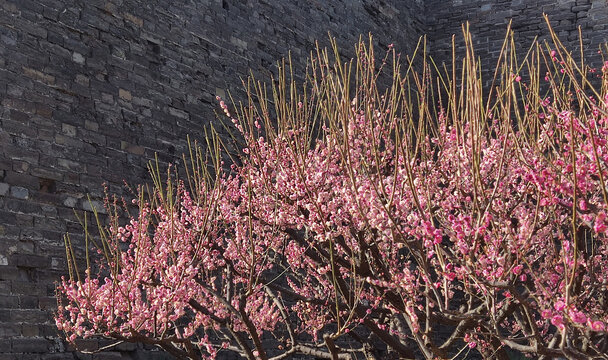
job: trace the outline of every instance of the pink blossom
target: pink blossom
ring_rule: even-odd
[[[521,272],[523,268],[523,264],[519,264],[514,267],[512,271],[515,275],[519,275]]]
[[[569,310],[569,317],[576,323],[582,324],[586,322],[587,320],[587,318],[583,312],[575,310]]]
[[[563,330],[565,327],[563,319],[564,318],[560,315],[554,315],[551,320],[551,323],[555,326],[560,330]]]
[[[600,332],[605,330],[605,326],[604,322],[598,320],[594,321],[589,320],[589,327],[590,327],[592,331]]]

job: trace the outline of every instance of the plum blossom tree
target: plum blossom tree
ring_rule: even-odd
[[[540,358],[564,357],[571,359],[607,358],[608,288],[607,187],[608,165],[608,61],[599,73],[574,59],[553,35],[551,46],[536,44],[520,64],[511,38],[506,38],[489,93],[485,93],[469,33],[465,33],[466,50],[458,77],[456,60],[451,69],[431,71],[433,64],[425,57],[400,59],[391,46],[382,59],[377,59],[371,41],[356,44],[356,58],[344,63],[336,52],[318,49],[311,58],[305,84],[297,87],[287,66],[282,66],[269,99],[265,85],[250,79],[244,84],[249,98],[233,110],[220,98],[218,103],[236,131],[240,149],[228,166],[220,160],[229,154],[218,136],[210,134],[207,153],[194,147],[184,174],[169,171],[165,181],[156,167],[152,172],[153,190],[140,188],[136,214],[121,224],[116,201],[108,204],[112,222],[100,230],[96,256],[81,274],[68,239],[69,276],[58,285],[57,325],[71,342],[82,337],[98,336],[157,345],[178,358],[214,358],[224,352],[233,352],[250,359],[281,359],[298,354],[317,358],[338,359],[372,357],[443,359],[475,353],[484,358],[508,359],[513,352]]]

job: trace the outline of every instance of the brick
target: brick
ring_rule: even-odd
[[[54,297],[44,296],[39,298],[39,306],[41,310],[55,310],[57,307],[57,299]],[[68,267],[64,267],[61,271],[66,271],[64,270]]]
[[[0,295],[6,295],[10,294],[11,289],[11,285],[9,281],[1,280],[0,281]]]
[[[29,115],[23,112],[16,110],[12,109],[14,110],[10,110],[10,118],[18,122],[25,123],[27,123],[29,120]]]
[[[2,8],[6,11],[10,13],[17,14],[19,13],[19,9],[18,8],[14,3],[8,2],[3,2],[2,4]]]
[[[50,106],[43,104],[37,104],[39,103],[35,104],[35,112],[36,114],[46,118],[50,118],[52,116],[53,110]]]
[[[121,145],[121,149],[133,154],[140,155],[144,155],[145,151],[145,148],[141,146],[130,144],[122,140]]]
[[[63,123],[62,126],[62,132],[66,135],[72,137],[76,136],[76,127],[73,125],[65,123]]]
[[[82,208],[83,210],[93,212],[94,210],[101,214],[105,214],[107,212],[106,211],[102,202],[101,201],[91,200],[92,201],[87,200],[83,200],[82,203]]]
[[[122,360],[123,358],[122,354],[120,352],[110,351],[106,351],[108,352],[94,354],[93,356],[93,360]]]
[[[53,339],[54,343],[53,348],[58,351],[65,351],[66,347],[63,340],[62,341],[63,336],[54,323],[54,321],[39,325],[40,333],[43,338]]]
[[[51,75],[46,74],[42,72],[31,68],[23,67],[23,71],[24,75],[33,79],[39,81],[49,84],[54,84],[55,82],[55,77]]]
[[[72,360],[74,359],[74,355],[69,353],[53,353],[49,354],[45,354],[41,356],[41,360]]]
[[[182,119],[189,119],[190,115],[182,110],[180,110],[169,106],[168,111],[170,115],[175,116]]]
[[[85,129],[93,131],[98,131],[99,129],[99,124],[93,121],[87,120],[85,120]]]
[[[143,20],[140,18],[129,13],[125,13],[124,16],[125,19],[134,24],[140,27],[143,26]]]
[[[23,324],[22,327],[21,335],[28,338],[35,337],[40,335],[39,326],[37,325],[27,324]]]
[[[0,183],[0,196],[4,196],[8,193],[10,185],[6,183]]]
[[[71,208],[75,207],[78,201],[76,198],[71,197],[67,197],[63,202],[63,206],[64,205]]]
[[[29,296],[25,295],[27,296],[20,296],[19,299],[19,303],[22,309],[37,309],[39,306],[39,297],[37,296]]]
[[[19,97],[23,95],[23,88],[16,86],[13,84],[7,84],[7,94],[15,97]]]
[[[84,65],[86,60],[85,57],[83,55],[77,52],[73,52],[72,57],[72,59],[75,63],[83,65],[83,63]]]
[[[40,310],[32,310],[28,309],[26,310],[11,310],[10,315],[11,320],[17,323],[21,322],[36,323],[40,323],[47,319],[47,313]]]
[[[8,323],[9,320],[10,322],[10,318],[7,318],[6,323],[0,323],[0,338],[14,337],[20,335],[20,325],[18,324]],[[11,312],[9,312],[5,310],[0,310],[0,319],[5,317],[3,315],[5,311],[7,314]]]
[[[33,337],[34,338],[18,338],[12,340],[12,351],[18,353],[47,353],[49,349],[50,345],[49,341],[45,339]]]
[[[11,354],[4,354],[0,353],[0,360],[40,360],[40,354],[17,354],[19,355]]]
[[[119,97],[124,100],[129,101],[133,100],[132,99],[132,96],[130,91],[123,89],[119,89]]]
[[[30,174],[39,179],[39,189],[42,189],[45,185],[47,189],[53,186],[48,182],[51,180],[56,181],[60,180],[64,177],[61,172],[54,169],[48,168],[41,166],[34,166],[30,168]],[[46,165],[43,160],[41,160],[40,163]]]
[[[69,344],[69,347],[73,349],[77,349],[81,351],[94,351],[98,349],[99,349],[99,341],[96,339],[77,339],[74,344]]]
[[[17,250],[16,252],[21,254],[28,255],[33,254],[34,252],[34,245],[32,242],[21,236],[19,238],[20,242],[17,245]],[[27,275],[23,278],[30,278],[29,273],[30,275],[30,273],[29,269],[25,269],[31,267],[29,266],[22,266],[17,268],[23,273],[21,274],[25,274]]]
[[[125,352],[126,351],[131,352],[136,350],[137,349],[137,345],[134,343],[124,342],[115,346],[114,349],[121,352]]]
[[[77,74],[76,77],[75,81],[79,84],[86,88],[89,86],[90,82],[89,78],[86,76],[81,74]]]
[[[29,280],[13,280],[11,288],[13,294],[31,295],[35,295],[39,296],[42,295],[46,295],[46,290],[38,284]],[[4,274],[0,274],[0,278],[1,276]]]
[[[46,39],[47,35],[47,31],[43,28],[32,23],[25,21],[21,21],[19,25],[21,29],[26,31],[27,33],[40,38],[45,39]]]
[[[77,171],[79,172],[83,170],[83,165],[75,161],[70,160],[61,158],[57,160],[57,164],[61,167],[65,169]]]
[[[35,138],[36,130],[32,128],[30,122],[16,121],[12,119],[4,119],[2,122],[3,128],[7,133],[15,135],[19,137],[25,136],[31,138]],[[7,156],[19,156],[18,151]],[[9,144],[6,141],[5,144]],[[21,150],[20,148],[16,150]]]
[[[29,193],[28,189],[22,187],[16,186],[12,186],[10,189],[10,195],[16,198],[21,199],[28,199],[29,197]]]
[[[18,308],[19,306],[19,298],[16,296],[3,296],[1,297],[0,298],[0,308],[9,309],[14,308]]]
[[[10,339],[0,339],[0,353],[4,353],[11,352],[11,343]]]
[[[153,102],[150,100],[145,98],[137,97],[133,97],[133,104],[137,106],[151,107],[153,106]]]
[[[37,189],[39,186],[39,182],[38,178],[27,174],[12,172],[14,171],[7,171],[4,179],[5,183],[20,186],[29,189]]]
[[[15,214],[15,224],[16,224],[23,227],[31,227],[33,224],[33,219],[34,219],[33,215],[27,214]]]

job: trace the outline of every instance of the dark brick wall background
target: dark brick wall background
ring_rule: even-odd
[[[433,55],[441,61],[451,64],[452,34],[456,34],[456,49],[462,49],[463,42],[461,24],[469,22],[476,54],[480,57],[486,86],[491,80],[506,32],[509,21],[512,20],[512,28],[520,57],[524,55],[537,35],[540,41],[549,40],[547,26],[542,14],[547,14],[554,30],[563,44],[579,58],[579,25],[583,35],[583,47],[589,64],[601,67],[601,58],[597,53],[598,48],[608,40],[608,5],[606,0],[426,0],[428,10],[425,17]]]
[[[476,48],[486,67],[495,62],[509,18],[513,18],[513,28],[521,45],[526,47],[534,36],[546,31],[541,14],[548,13],[563,41],[576,45],[577,25],[581,25],[590,54],[608,39],[608,9],[605,0],[280,0],[0,0],[0,359],[108,359],[164,357],[159,353],[143,353],[134,345],[123,346],[114,351],[92,356],[72,352],[59,338],[51,318],[55,306],[54,283],[66,270],[62,235],[70,231],[75,242],[81,241],[82,229],[76,220],[72,209],[92,214],[87,195],[93,199],[93,206],[100,207],[103,193],[102,182],[107,182],[110,193],[127,196],[122,180],[134,185],[147,180],[146,164],[157,153],[163,163],[177,161],[186,148],[186,134],[200,138],[202,128],[215,120],[216,96],[232,92],[239,98],[240,80],[250,69],[261,78],[275,70],[275,62],[291,50],[293,59],[305,59],[317,40],[327,45],[327,31],[333,34],[348,56],[359,36],[372,32],[381,49],[392,43],[404,53],[411,54],[419,36],[427,32],[430,51],[439,62],[449,60],[451,34],[460,35],[460,23],[470,20]],[[89,349],[101,346],[97,339],[83,342]],[[304,61],[296,63],[296,71],[304,71]]]

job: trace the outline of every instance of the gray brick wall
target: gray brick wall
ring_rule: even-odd
[[[235,0],[0,0],[0,359],[74,359],[165,358],[157,351],[141,357],[138,345],[123,345],[114,351],[91,356],[75,353],[60,340],[50,317],[55,306],[54,282],[66,272],[62,235],[70,231],[76,244],[82,240],[82,230],[72,210],[92,212],[86,199],[89,194],[98,207],[103,194],[102,182],[107,182],[110,193],[128,195],[122,180],[134,185],[147,180],[146,164],[157,152],[163,163],[179,161],[180,154],[186,149],[186,134],[200,138],[202,127],[215,120],[215,96],[230,92],[240,98],[240,80],[250,69],[261,78],[275,70],[275,62],[291,50],[293,59],[304,59],[317,40],[327,45],[327,31],[333,34],[349,56],[358,37],[372,31],[381,48],[390,43],[410,54],[419,36],[427,32],[430,51],[439,63],[450,60],[451,34],[461,35],[460,23],[470,21],[477,52],[487,70],[495,63],[508,21],[512,17],[517,42],[526,48],[535,36],[546,34],[542,13],[548,13],[559,35],[572,49],[576,49],[579,24],[582,28],[589,55],[608,39],[608,4],[603,0]],[[81,342],[87,349],[95,349],[108,343],[95,339]],[[303,72],[304,62],[298,62],[295,70]]]
[[[338,37],[339,44],[350,51],[359,36],[372,32],[382,47],[392,43],[407,53],[423,31],[424,1],[386,0],[301,0],[297,1],[253,0],[171,0],[0,0],[0,359],[72,359],[76,354],[60,340],[51,318],[55,306],[54,282],[66,272],[63,234],[70,232],[75,243],[82,242],[82,230],[72,210],[91,212],[87,194],[99,206],[103,193],[102,182],[107,182],[111,193],[128,195],[122,183],[137,184],[147,180],[146,164],[157,153],[163,162],[176,162],[186,147],[186,134],[200,137],[202,127],[215,120],[215,97],[231,91],[239,98],[240,78],[246,76],[249,70],[262,77],[273,71],[275,62],[292,50],[293,59],[304,59],[318,38],[325,45],[328,31]],[[136,356],[135,346],[124,346],[117,351],[94,356],[77,355],[79,359],[118,359],[123,355]],[[89,350],[104,345],[97,340],[83,341]],[[295,68],[302,72],[305,64],[299,61]]]
[[[457,49],[462,49],[463,42],[461,24],[469,22],[476,54],[480,57],[487,85],[492,79],[488,77],[490,70],[493,73],[506,32],[508,23],[511,19],[519,54],[523,56],[537,35],[541,41],[548,38],[548,29],[542,14],[547,14],[553,28],[564,45],[574,53],[576,58],[580,58],[578,27],[581,27],[586,58],[592,65],[601,67],[601,58],[596,54],[600,46],[608,41],[608,2],[604,0],[427,0],[428,10],[426,16],[431,47],[431,52],[438,62],[451,63],[451,36],[455,33]]]

